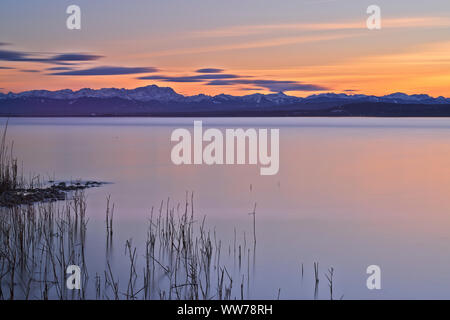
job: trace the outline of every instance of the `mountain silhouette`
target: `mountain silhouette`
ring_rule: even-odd
[[[435,98],[425,94],[408,95],[403,93],[395,93],[383,96],[378,96],[358,94],[326,93],[300,97],[290,96],[283,93],[263,94],[259,93],[240,96],[221,94],[215,96],[201,95],[186,96],[176,93],[172,88],[150,85],[133,89],[102,88],[97,90],[86,88],[76,91],[68,89],[55,91],[41,90],[35,90],[16,93],[0,94],[0,116],[175,116],[228,116],[232,117],[245,116],[392,116],[400,117],[405,116],[450,116],[450,99],[442,97]]]

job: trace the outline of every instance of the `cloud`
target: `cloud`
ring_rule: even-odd
[[[252,41],[248,41],[237,43],[233,43],[214,45],[199,46],[183,49],[171,49],[154,52],[145,56],[147,57],[176,56],[216,52],[253,49],[294,45],[298,44],[340,40],[343,39],[357,37],[364,35],[363,33],[359,33],[351,32],[353,33],[343,34],[315,35],[299,36],[273,37],[269,39],[265,39]]]
[[[120,75],[131,74],[158,72],[158,69],[150,67],[146,68],[147,67],[124,67],[104,66],[96,67],[87,69],[67,71],[63,72],[51,73],[50,75],[86,76],[110,75]]]
[[[194,72],[201,73],[220,73],[224,71],[223,69],[213,68],[201,68],[203,69],[199,69]]]
[[[12,44],[10,43],[4,42],[0,42],[0,46],[7,46]]]
[[[320,91],[329,90],[328,88],[317,85],[311,84],[307,84],[295,81],[264,80],[252,79],[239,79],[235,80],[214,80],[207,83],[206,85],[217,86],[247,85],[252,85],[261,88],[267,89],[273,92],[298,91]]]
[[[73,68],[69,67],[50,67],[52,68],[48,68],[45,70],[52,71],[66,71],[73,70]]]
[[[250,25],[229,26],[213,29],[190,32],[190,36],[206,38],[215,37],[238,37],[284,31],[331,31],[354,30],[362,30],[367,28],[364,20],[356,21],[345,21],[318,23],[286,23],[272,24]],[[446,27],[450,26],[450,18],[446,17],[432,16],[419,16],[415,17],[383,18],[383,28],[415,28],[438,27]]]
[[[230,79],[234,79],[241,78],[241,76],[233,74],[200,74],[202,75],[188,76],[183,76],[175,77],[159,75],[139,77],[138,79],[145,80],[159,80],[169,82],[203,82],[209,80]]]
[[[248,91],[259,90],[263,90],[263,88],[253,88],[241,87],[243,88],[239,88],[239,90]]]
[[[0,70],[5,70],[16,69],[11,67],[6,67],[0,66]]]
[[[140,77],[136,79],[145,80],[159,80],[167,82],[203,82],[203,80],[197,79],[193,79],[193,77],[170,77],[164,76],[157,75],[153,76],[150,76]]]
[[[96,60],[103,57],[104,56],[90,54],[76,53],[66,53],[64,54],[59,54],[52,57],[48,59],[49,62],[53,62],[82,61],[91,61]]]
[[[19,62],[35,62],[46,63],[65,64],[70,62],[91,61],[96,60],[102,57],[102,56],[90,54],[78,53],[65,53],[48,56],[41,54],[17,51],[7,50],[0,50],[0,60],[6,61]]]
[[[22,52],[6,50],[0,50],[0,60],[7,61],[26,61],[31,58],[27,58],[27,54]]]
[[[40,72],[39,70],[27,69],[22,69],[24,70],[19,70],[20,72],[31,73],[36,73]]]
[[[154,75],[138,77],[137,79],[144,80],[158,80],[167,82],[182,83],[200,83],[211,86],[236,86],[247,85],[252,86],[251,88],[243,87],[238,90],[269,90],[273,92],[296,91],[319,91],[328,90],[330,89],[317,85],[311,84],[307,84],[295,81],[268,80],[262,79],[255,79],[250,76],[246,76],[234,74],[218,73],[207,73],[188,76],[176,76]],[[225,71],[221,69],[206,68],[197,70],[196,72],[207,70],[207,71],[214,70],[220,70],[220,72]]]

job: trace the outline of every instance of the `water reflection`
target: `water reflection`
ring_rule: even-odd
[[[450,255],[449,245],[450,171],[447,164],[450,160],[450,124],[444,119],[203,119],[204,126],[225,127],[241,126],[280,128],[280,173],[272,177],[261,177],[255,166],[174,166],[170,160],[170,134],[173,128],[192,127],[193,119],[10,119],[10,136],[14,137],[16,154],[24,162],[25,174],[38,173],[58,179],[88,179],[115,183],[87,192],[89,228],[87,236],[86,258],[90,261],[91,275],[102,274],[108,267],[103,260],[107,240],[105,228],[105,199],[109,194],[114,204],[114,234],[107,257],[118,274],[128,274],[129,256],[124,256],[123,245],[131,238],[139,253],[145,251],[141,244],[146,242],[151,207],[159,208],[162,199],[171,198],[178,204],[187,191],[195,191],[195,204],[197,217],[207,216],[206,224],[221,240],[221,262],[228,263],[248,276],[234,281],[239,299],[241,282],[245,283],[245,296],[252,298],[277,298],[279,287],[281,298],[314,298],[315,277],[314,262],[319,262],[319,297],[328,298],[329,289],[325,275],[330,267],[334,268],[335,299],[344,294],[346,298],[448,298]],[[386,290],[371,293],[365,286],[367,265],[381,265]],[[253,216],[249,214],[256,204],[257,247],[253,251]]]

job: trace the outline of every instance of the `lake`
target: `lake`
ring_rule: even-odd
[[[114,247],[111,260],[117,272],[127,278],[128,258],[124,254],[125,242],[131,238],[141,261],[151,208],[159,209],[162,200],[173,204],[184,203],[187,192],[193,192],[195,212],[199,224],[205,215],[208,226],[222,242],[222,262],[229,265],[228,272],[239,274],[234,255],[234,233],[246,253],[253,249],[253,209],[256,202],[256,255],[243,256],[241,275],[250,275],[244,298],[263,299],[314,299],[314,262],[319,262],[319,298],[329,299],[329,289],[325,274],[330,267],[334,268],[334,299],[450,299],[450,120],[443,118],[201,118],[204,127],[225,128],[280,128],[280,164],[278,175],[260,176],[258,165],[175,166],[169,157],[174,144],[170,140],[171,132],[177,128],[192,129],[194,118],[11,118],[8,127],[8,138],[14,141],[14,153],[23,165],[25,177],[39,175],[44,180],[98,180],[112,183],[86,191],[88,208],[87,261],[90,274],[102,274],[105,269],[105,212],[107,195],[114,204]],[[366,285],[368,265],[378,265],[381,269],[381,290],[368,290]],[[239,297],[240,276],[238,274],[233,295]]]

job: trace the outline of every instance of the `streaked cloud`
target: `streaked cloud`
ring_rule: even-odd
[[[302,91],[319,91],[330,90],[327,88],[322,86],[311,84],[307,84],[295,81],[264,80],[252,79],[239,79],[237,80],[214,80],[207,83],[207,85],[222,86],[243,85],[250,85],[269,90],[273,92]]]
[[[62,72],[52,73],[49,75],[68,76],[89,76],[110,75],[122,75],[131,74],[148,73],[157,72],[158,69],[150,67],[126,67],[104,66],[96,67],[86,69],[66,71]]]
[[[207,80],[229,79],[233,79],[240,78],[241,76],[233,74],[201,74],[203,75],[185,76],[165,76],[161,75],[149,76],[139,77],[139,79],[144,80],[160,80],[168,82],[201,82]]]
[[[205,46],[199,46],[190,48],[169,50],[160,51],[144,55],[148,58],[151,57],[168,56],[183,55],[215,52],[224,51],[249,49],[253,49],[274,47],[298,44],[337,40],[348,38],[361,36],[361,33],[349,33],[347,34],[314,35],[301,36],[275,37],[262,40],[252,41],[248,41],[237,43],[224,44]]]
[[[223,69],[213,68],[204,68],[196,70],[197,73],[220,73],[224,71]]]
[[[322,86],[312,84],[308,84],[296,81],[288,80],[255,79],[251,76],[247,76],[234,74],[216,73],[207,73],[203,74],[190,76],[175,76],[155,75],[139,77],[140,80],[154,80],[175,83],[201,83],[208,86],[230,86],[239,87],[238,90],[268,90],[273,92],[296,91],[321,91],[329,89]],[[241,86],[246,85],[251,86],[249,89]],[[207,69],[198,69],[202,71]],[[225,71],[221,69],[215,69],[218,70]]]
[[[90,61],[97,60],[103,57],[104,56],[90,54],[78,53],[66,53],[62,54],[58,54],[46,60],[49,62],[69,62],[78,61],[76,62],[83,61]]]
[[[71,67],[52,67],[50,68],[45,69],[48,71],[66,71],[73,70],[73,68]]]
[[[443,65],[446,64],[450,64],[450,41],[444,41],[438,42],[431,43],[424,45],[418,46],[407,51],[389,54],[380,55],[372,56],[364,58],[368,62],[376,63],[393,64],[439,64]]]
[[[14,62],[21,61],[31,61],[35,62],[37,60],[35,59],[30,57],[29,54],[17,51],[4,50],[0,50],[0,60],[7,61],[16,61]]]
[[[238,90],[243,91],[257,91],[266,90],[262,88],[250,87],[240,87],[242,88],[238,88]]]
[[[235,37],[262,34],[271,32],[290,31],[331,31],[354,30],[368,30],[364,18],[356,21],[325,23],[289,23],[271,24],[249,25],[233,26],[206,30],[202,30],[190,32],[188,36],[195,37]],[[436,16],[434,17],[419,17],[397,18],[384,18],[382,21],[382,28],[413,28],[436,27],[450,27],[450,18]]]
[[[79,53],[67,53],[51,55],[39,53],[33,53],[20,51],[6,50],[0,50],[0,60],[4,61],[17,62],[30,62],[49,63],[53,63],[57,64],[61,63],[72,62],[90,61],[97,60],[103,56],[98,55]]]

